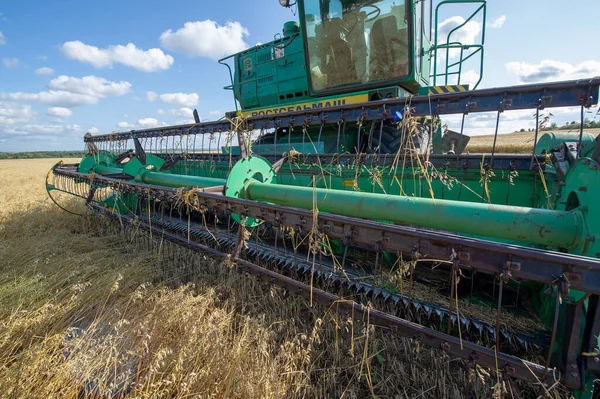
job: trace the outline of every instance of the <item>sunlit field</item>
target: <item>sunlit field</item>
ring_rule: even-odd
[[[499,134],[496,143],[496,152],[501,153],[520,153],[531,154],[533,150],[534,136],[536,132],[516,132],[505,134]],[[484,153],[491,152],[493,147],[494,135],[490,135],[472,136],[466,149],[467,152],[474,153]],[[561,130],[555,132],[562,133],[568,133],[573,135],[575,141],[578,139],[579,130],[575,129],[571,131]],[[595,135],[600,134],[600,129],[589,129],[585,128],[583,132]],[[538,133],[538,140],[546,132],[543,131]]]

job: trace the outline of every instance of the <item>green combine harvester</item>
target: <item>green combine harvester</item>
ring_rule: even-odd
[[[476,44],[455,41],[456,33],[470,21],[486,21],[486,2],[473,0],[394,0],[279,0],[284,7],[297,7],[299,21],[288,22],[274,40],[219,60],[228,67],[237,109],[214,121],[181,125],[84,137],[87,154],[77,165],[56,164],[46,183],[49,195],[58,202],[62,192],[79,197],[96,213],[124,225],[147,229],[153,241],[167,240],[195,251],[233,260],[239,269],[327,307],[334,303],[349,314],[496,372],[500,378],[524,380],[548,388],[558,380],[578,397],[592,398],[594,381],[600,374],[600,206],[600,142],[583,128],[584,110],[598,104],[600,78],[478,90],[463,83],[467,63],[477,62],[482,77],[485,29]],[[529,109],[537,121],[531,154],[502,154],[496,152],[496,139],[489,154],[469,154],[465,123],[473,113],[496,112],[496,138],[505,112]],[[544,113],[554,107],[579,107],[582,116],[577,133],[542,132]],[[444,11],[457,6],[473,8],[460,24],[444,35],[436,31]],[[451,132],[443,123],[445,115],[459,116],[461,128]]]

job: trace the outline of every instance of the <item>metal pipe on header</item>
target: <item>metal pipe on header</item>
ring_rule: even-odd
[[[225,185],[226,181],[227,180],[216,178],[180,175],[158,172],[146,171],[135,176],[135,181],[153,185],[163,186],[176,188],[185,187],[195,187],[204,188]]]
[[[272,184],[251,180],[246,185],[242,193],[242,198],[273,203],[278,205],[296,207],[310,210],[315,206],[319,211],[347,216],[391,222],[508,240],[562,248],[575,248],[583,235],[583,217],[579,211],[563,211],[500,205],[443,200],[434,200],[426,198],[401,196]]]

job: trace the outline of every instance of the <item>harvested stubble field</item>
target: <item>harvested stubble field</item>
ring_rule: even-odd
[[[5,398],[281,398],[285,397],[320,398],[444,398],[537,397],[540,387],[500,383],[486,372],[469,368],[466,362],[443,356],[439,351],[416,346],[375,326],[340,319],[332,310],[309,306],[307,301],[261,285],[227,265],[163,245],[162,252],[148,250],[148,238],[141,234],[126,235],[93,216],[81,217],[62,212],[47,199],[43,185],[45,174],[55,159],[0,161],[0,397]],[[564,397],[555,389],[550,397]]]
[[[496,152],[501,153],[522,153],[531,154],[533,150],[533,145],[535,132],[512,132],[514,133],[499,134],[497,139],[496,148]],[[466,151],[472,153],[487,153],[491,152],[493,146],[494,134],[488,135],[472,136],[467,146]],[[555,132],[564,133],[568,133],[573,135],[575,142],[578,138],[579,132],[578,128],[571,131],[559,130]],[[584,132],[596,135],[600,134],[600,129],[584,129]],[[539,132],[538,139],[542,135],[547,132]]]

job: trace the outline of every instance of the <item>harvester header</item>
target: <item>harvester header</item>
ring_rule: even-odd
[[[440,8],[463,3],[474,5],[475,11],[464,21],[485,16],[485,1],[442,1],[433,9],[429,1],[306,0],[297,2],[299,22],[288,23],[274,40],[220,60],[228,66],[237,109],[221,120],[84,137],[87,154],[78,164],[55,165],[47,181],[48,194],[63,207],[58,197],[65,193],[78,197],[96,214],[114,220],[121,226],[147,230],[151,241],[166,240],[233,263],[242,271],[321,305],[336,304],[363,322],[389,327],[391,333],[405,336],[494,371],[503,379],[520,379],[548,388],[558,381],[581,397],[591,397],[594,381],[600,374],[600,211],[596,200],[600,194],[600,139],[584,129],[583,111],[598,104],[600,78],[485,89],[469,90],[451,68],[460,68],[469,47],[475,53],[469,59],[483,57],[483,33],[480,43],[455,43],[450,36],[440,39],[435,28]],[[505,112],[530,110],[536,121],[529,154],[501,154],[495,146]],[[483,112],[496,113],[495,139],[488,153],[469,154],[469,138],[463,128],[470,115]],[[542,121],[545,111],[558,107],[577,107],[582,117],[575,133],[545,132]],[[461,118],[461,129],[450,131],[442,121],[447,114]],[[452,49],[461,52],[457,65],[447,62]],[[437,53],[447,53],[442,63]]]

